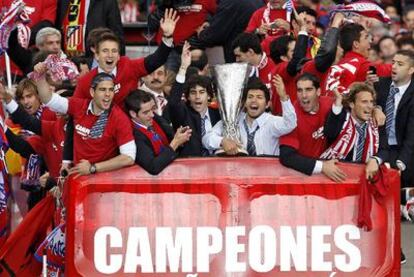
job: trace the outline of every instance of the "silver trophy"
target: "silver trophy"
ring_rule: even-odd
[[[229,63],[231,64],[215,65],[213,72],[217,85],[217,92],[219,107],[219,109],[223,124],[223,137],[231,139],[237,142],[241,145],[240,130],[238,125],[238,119],[242,106],[243,91],[247,84],[251,68],[247,63]],[[244,149],[239,149],[239,155],[248,155],[248,152]],[[218,155],[224,155],[225,151],[222,149],[218,149],[215,154]]]

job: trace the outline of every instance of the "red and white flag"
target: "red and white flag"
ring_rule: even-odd
[[[333,13],[337,12],[348,13],[355,13],[364,16],[377,19],[382,22],[386,23],[390,23],[391,19],[385,12],[377,3],[367,0],[363,0],[361,1],[357,1],[349,4],[343,5],[339,5],[333,12]]]

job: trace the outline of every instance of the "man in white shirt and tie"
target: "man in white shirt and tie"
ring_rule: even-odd
[[[270,104],[270,94],[268,89],[264,83],[258,78],[252,78],[249,82],[243,96],[244,106],[245,111],[240,114],[238,121],[241,137],[241,146],[237,142],[229,138],[223,137],[223,124],[221,120],[204,136],[202,140],[204,147],[211,151],[222,148],[227,155],[237,155],[240,147],[248,151],[250,156],[269,155],[275,156],[279,154],[279,137],[291,132],[296,126],[296,113],[284,87],[283,81],[279,75],[276,75],[273,82],[278,92],[282,105],[283,115],[278,117],[266,112]]]

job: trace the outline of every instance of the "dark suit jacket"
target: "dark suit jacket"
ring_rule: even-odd
[[[167,147],[156,157],[151,142],[140,130],[134,129],[133,134],[134,134],[135,142],[137,147],[137,151],[135,163],[139,165],[143,168],[149,173],[153,175],[157,175],[175,159],[176,159],[178,155],[171,147]],[[154,119],[160,126],[165,133],[169,141],[171,141],[174,135],[172,129],[168,123],[161,117],[156,115]]]
[[[188,105],[181,100],[182,95],[183,91],[183,84],[175,82],[172,88],[171,93],[168,104],[168,108],[171,115],[171,121],[173,126],[175,130],[182,126],[188,126],[192,129],[192,133],[191,137],[189,141],[185,143],[180,151],[180,156],[202,156],[201,129],[201,118],[200,114]],[[213,127],[220,119],[219,111],[214,109],[209,108],[208,110],[210,119]]]
[[[336,115],[331,110],[325,122],[324,129],[324,135],[327,139],[328,145],[330,145],[335,142],[341,131],[346,120],[347,113],[347,109],[343,108],[340,114]],[[378,129],[379,133],[379,152],[382,148],[389,149],[384,139],[385,131],[384,125]],[[354,162],[353,157],[354,149],[351,149],[347,156],[346,155],[345,161]]]
[[[86,26],[85,39],[86,39],[90,31],[98,27],[106,27],[112,30],[119,38],[121,42],[121,55],[125,55],[125,42],[122,22],[121,21],[120,13],[117,0],[90,0],[89,6]],[[58,0],[57,7],[56,24],[56,28],[60,30],[62,29],[63,20],[67,13],[69,5],[70,0]],[[89,50],[89,45],[87,45],[87,56],[91,56],[92,54]]]
[[[414,180],[413,176],[414,168],[414,95],[414,82],[412,79],[411,83],[404,94],[397,108],[396,121],[396,127],[397,149],[398,154],[396,158],[391,158],[389,149],[387,148],[379,151],[378,156],[384,160],[390,162],[392,166],[395,166],[395,160],[401,160],[407,167],[403,174],[403,182],[407,185],[414,185]],[[380,78],[379,82],[375,83],[374,85],[377,92],[377,104],[381,106],[384,112],[385,111],[387,98],[392,81],[391,78]],[[382,143],[388,143],[388,138],[385,134],[385,142]]]

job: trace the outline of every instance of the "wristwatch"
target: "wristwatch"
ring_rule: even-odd
[[[97,173],[97,169],[95,164],[91,164],[91,165],[89,170],[90,174],[94,174]]]

